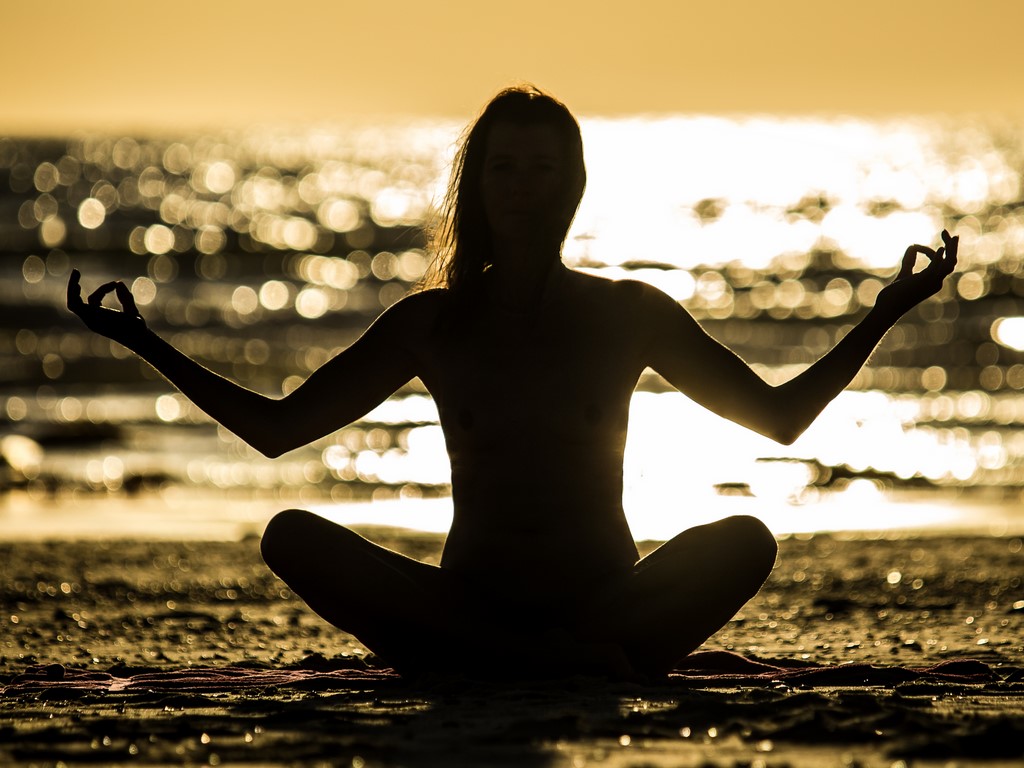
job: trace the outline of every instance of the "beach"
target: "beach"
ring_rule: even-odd
[[[782,536],[778,566],[762,591],[677,674],[645,684],[582,678],[488,684],[445,675],[445,659],[438,657],[436,674],[404,681],[355,641],[313,615],[262,563],[254,535],[238,541],[28,540],[0,545],[3,599],[0,633],[0,763],[13,766],[88,765],[615,766],[882,766],[1019,765],[1024,753],[1024,619],[1022,541],[1014,536],[885,533]],[[443,542],[440,535],[389,528],[364,528],[364,536],[433,563]]]

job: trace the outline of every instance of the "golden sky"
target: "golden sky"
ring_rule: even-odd
[[[53,133],[77,128],[129,130],[268,123],[291,124],[382,116],[434,115],[468,120],[497,89],[527,79],[554,93],[580,115],[678,112],[877,115],[941,112],[1024,115],[1024,45],[1024,3],[1017,0],[914,0],[695,2],[680,0],[523,0],[507,4],[477,0],[296,0],[271,3],[258,0],[113,1],[50,0],[7,4],[3,12],[4,44],[0,49],[0,132]]]

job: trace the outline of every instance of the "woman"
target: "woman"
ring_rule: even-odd
[[[412,378],[419,376],[437,403],[452,467],[453,520],[439,567],[410,560],[306,511],[290,509],[273,517],[261,547],[267,564],[324,619],[353,635],[403,673],[434,667],[490,675],[592,672],[622,676],[663,675],[728,621],[761,586],[774,565],[777,545],[768,530],[753,517],[734,517],[685,531],[640,560],[622,509],[622,463],[630,398],[639,376],[649,365],[690,398],[726,418],[788,445],[852,379],[884,334],[909,309],[936,292],[956,264],[957,239],[943,232],[944,245],[936,250],[918,245],[908,247],[901,270],[860,324],[823,358],[784,386],[768,386],[737,357],[706,334],[689,314],[667,295],[641,282],[608,280],[568,270],[561,262],[561,248],[586,183],[579,126],[564,105],[534,88],[514,88],[498,93],[468,132],[456,158],[438,240],[437,287],[414,293],[384,312],[360,338],[281,400],[258,395],[201,367],[148,330],[123,282],[105,284],[82,302],[77,271],[69,283],[68,305],[90,328],[134,350],[213,418],[267,456],[277,456],[345,426],[363,415]],[[123,310],[104,309],[102,298],[114,291]],[[923,272],[912,272],[918,253],[931,260]]]

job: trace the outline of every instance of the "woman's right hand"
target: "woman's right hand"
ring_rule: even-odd
[[[114,281],[103,284],[89,295],[87,302],[82,300],[82,290],[80,284],[80,272],[74,268],[69,279],[67,293],[67,305],[70,311],[79,316],[88,328],[131,349],[134,343],[140,340],[147,327],[145,321],[139,312],[133,296],[127,286],[122,281]],[[113,291],[121,305],[121,311],[102,306],[103,298]]]

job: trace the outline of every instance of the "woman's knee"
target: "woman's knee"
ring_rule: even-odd
[[[773,534],[761,520],[749,515],[736,515],[719,522],[728,529],[730,538],[736,550],[752,568],[767,575],[774,567],[778,550],[778,543]]]
[[[312,512],[299,509],[289,509],[278,513],[271,519],[265,529],[261,542],[261,553],[265,562],[273,571],[287,580],[284,574],[308,573],[324,566],[337,569],[354,555],[364,554],[375,546],[353,531]]]
[[[320,518],[307,510],[289,509],[278,513],[270,520],[265,529],[261,541],[261,553],[265,562],[274,570],[278,570],[277,565],[289,558],[294,558],[302,541],[308,542]]]

